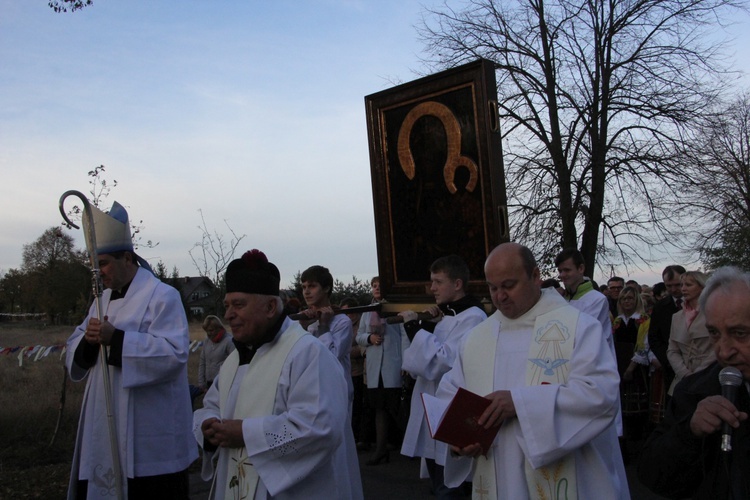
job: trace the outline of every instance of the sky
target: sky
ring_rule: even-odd
[[[126,207],[133,221],[143,220],[142,239],[158,242],[157,247],[138,250],[152,265],[161,260],[169,270],[176,266],[182,277],[199,274],[188,253],[201,238],[201,210],[209,228],[228,238],[230,229],[244,236],[237,253],[259,247],[281,270],[283,286],[290,284],[295,273],[317,263],[329,267],[336,278],[348,283],[353,275],[365,280],[378,273],[364,97],[421,76],[427,70],[419,60],[423,48],[415,30],[425,6],[440,6],[441,0],[351,0],[199,1],[95,0],[93,5],[75,13],[53,13],[45,1],[0,0],[0,273],[21,266],[22,246],[36,240],[47,228],[61,224],[58,206],[60,195],[67,190],[90,191],[88,171],[103,164],[107,181],[118,180],[102,209],[117,201]],[[737,39],[737,68],[750,68],[749,35]],[[656,283],[661,266],[629,274],[645,283]],[[750,23],[744,16],[729,34],[744,34]],[[82,232],[71,230],[79,248],[84,247]]]

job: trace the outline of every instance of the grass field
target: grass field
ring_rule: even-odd
[[[72,459],[77,425],[85,383],[73,383],[65,376],[64,359],[60,358],[61,350],[37,361],[24,357],[23,366],[19,366],[18,353],[0,356],[0,461],[0,499],[49,498],[64,498]],[[35,322],[2,322],[0,326],[0,347],[5,347],[64,344],[74,327],[51,327]],[[190,355],[188,370],[190,382],[196,384],[200,349]],[[201,340],[206,336],[198,323],[190,323],[191,339]],[[60,411],[63,394],[65,399],[61,416]]]

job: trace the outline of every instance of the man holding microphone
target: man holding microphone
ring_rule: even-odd
[[[747,420],[750,404],[748,389],[750,372],[750,274],[728,267],[716,270],[706,284],[700,298],[700,305],[705,314],[707,328],[714,347],[717,361],[702,371],[687,377],[677,385],[663,421],[646,443],[639,464],[638,478],[654,492],[671,497],[750,499],[750,495],[750,425]]]

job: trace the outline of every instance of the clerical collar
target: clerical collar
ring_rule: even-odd
[[[239,356],[239,365],[243,365],[248,364],[251,360],[255,353],[255,349],[243,343],[239,342],[234,338],[233,341],[236,350]]]
[[[470,295],[467,295],[455,301],[438,305],[438,306],[445,316],[455,316],[467,309],[474,307],[482,308],[482,303],[475,297]]]
[[[240,342],[234,338],[232,339],[239,356],[239,365],[249,364],[257,351],[261,346],[274,340],[279,332],[287,316],[281,314],[275,324],[269,329],[269,330],[260,342],[255,345],[250,345]]]
[[[131,280],[119,290],[112,290],[110,297],[110,301],[116,300],[124,298],[128,290],[130,285],[133,281]]]

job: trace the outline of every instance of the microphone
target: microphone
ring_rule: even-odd
[[[722,391],[722,396],[734,404],[738,386],[742,385],[743,379],[741,372],[735,367],[729,366],[722,369],[719,374],[719,379]],[[722,422],[721,452],[731,452],[732,448],[731,443],[732,432],[733,428],[726,422]]]

